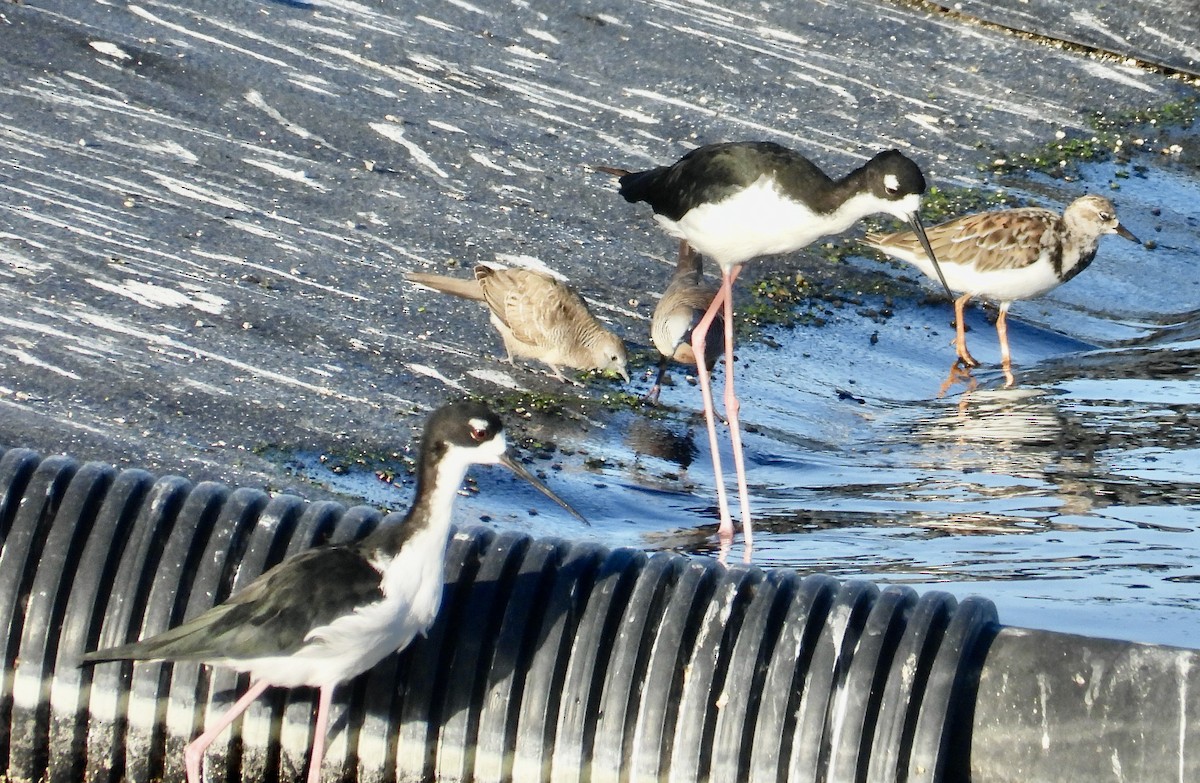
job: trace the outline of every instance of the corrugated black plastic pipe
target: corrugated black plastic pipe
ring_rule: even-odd
[[[344,687],[324,771],[326,781],[803,781],[1063,781],[1200,779],[1198,652],[999,627],[991,602],[827,578],[714,564],[710,561],[478,529],[459,530],[450,546],[445,601],[431,634]],[[11,781],[134,783],[182,779],[182,747],[247,684],[222,668],[118,663],[79,668],[80,652],[162,631],[224,599],[271,565],[312,544],[358,536],[375,525],[396,522],[373,511],[151,475],[13,449],[0,458],[0,770]],[[215,747],[208,780],[271,783],[298,779],[311,741],[313,692],[272,690]]]

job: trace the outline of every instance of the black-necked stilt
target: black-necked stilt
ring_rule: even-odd
[[[402,649],[431,626],[440,605],[453,502],[470,464],[504,464],[583,521],[580,515],[508,455],[500,418],[479,402],[459,402],[437,409],[427,421],[421,446],[415,500],[402,523],[384,525],[355,543],[320,546],[292,557],[262,575],[224,603],[167,632],[142,641],[87,653],[82,660],[92,663],[125,659],[195,661],[226,666],[250,674],[251,686],[233,706],[185,748],[185,767],[189,783],[201,783],[201,765],[206,748],[269,686],[320,688],[320,693],[308,782],[319,783],[332,695],[337,685],[369,669],[391,652]]]
[[[422,273],[408,273],[409,280],[444,293],[484,302],[490,310],[490,320],[502,337],[510,364],[518,356],[540,361],[548,365],[557,379],[567,382],[559,366],[587,370],[612,371],[628,382],[626,347],[622,340],[594,317],[579,294],[552,276],[528,269],[496,269],[479,264],[474,270],[474,280]]]
[[[657,401],[668,364],[673,361],[685,364],[697,365],[692,344],[692,332],[708,309],[719,287],[704,277],[702,257],[685,241],[681,239],[676,269],[653,313],[651,321],[651,334],[653,342],[660,355],[655,383],[645,397],[652,401]],[[723,330],[723,319],[718,315],[710,324],[703,366],[711,367],[719,356],[721,348],[719,338]]]
[[[723,281],[703,319],[693,331],[694,355],[703,362],[707,332],[719,309],[724,308],[726,371],[725,401],[737,477],[747,555],[752,544],[751,519],[733,378],[733,327],[732,286],[744,263],[758,256],[799,250],[820,237],[841,232],[866,215],[883,212],[908,221],[921,238],[924,234],[917,210],[927,185],[918,166],[896,150],[882,152],[838,181],[830,178],[802,155],[771,142],[737,142],[708,145],[695,149],[671,165],[638,172],[601,168],[620,175],[620,193],[629,202],[647,201],[667,233],[683,239],[722,268]],[[718,534],[724,544],[732,540],[733,529],[720,465],[712,395],[706,368],[699,367],[718,493],[721,520]],[[933,265],[937,263],[932,251],[926,248]]]
[[[1087,195],[1073,201],[1061,215],[1041,208],[1020,208],[968,215],[928,229],[926,233],[949,287],[962,295],[955,299],[956,323],[956,348],[959,362],[970,368],[978,365],[966,347],[963,310],[973,296],[994,299],[1000,301],[997,325],[1003,370],[1009,387],[1014,383],[1006,326],[1006,314],[1013,301],[1035,298],[1066,282],[1087,268],[1096,255],[1101,235],[1116,234],[1140,244],[1139,240],[1118,221],[1112,201],[1101,196]],[[932,278],[935,270],[921,251],[919,240],[911,231],[888,234],[868,233],[865,243],[881,252],[910,263]]]

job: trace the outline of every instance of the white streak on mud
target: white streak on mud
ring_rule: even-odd
[[[490,160],[487,156],[477,152],[472,152],[470,155],[472,159],[491,170],[499,172],[507,176],[516,176],[516,173],[511,170],[497,164]]]
[[[405,137],[403,128],[391,123],[377,122],[370,123],[370,127],[384,137],[401,145],[406,148],[417,164],[427,169],[442,178],[450,177],[433,159],[429,154],[418,145]]]
[[[0,346],[0,354],[6,354],[11,356],[21,363],[27,365],[44,369],[64,377],[74,380],[81,380],[80,376],[75,373],[56,366],[37,358],[22,348],[15,348],[4,346]]]
[[[260,92],[256,90],[250,90],[245,97],[249,104],[262,111],[278,123],[287,131],[303,139],[313,139],[325,143],[324,139],[299,125],[288,120],[277,110],[270,106]]]
[[[1136,77],[1144,76],[1145,72],[1133,67],[1125,68],[1120,68],[1097,61],[1085,60],[1080,65],[1083,70],[1094,76],[1116,82],[1128,87],[1132,87],[1153,95],[1161,95],[1161,90],[1145,83],[1144,79]]]
[[[488,76],[494,80],[497,86],[505,87],[525,97],[535,104],[548,107],[561,106],[585,115],[590,116],[597,109],[615,114],[640,124],[659,124],[658,118],[633,109],[588,98],[572,92],[552,87],[544,83],[529,80],[481,66],[476,66],[475,70]]]
[[[810,128],[808,135],[790,133],[773,126],[762,124],[691,102],[651,90],[636,88],[626,88],[625,92],[629,95],[659,102],[679,108],[684,108],[706,117],[713,118],[753,130],[757,133],[765,133],[789,139],[805,147],[815,147],[864,160],[869,157],[860,153],[846,153],[844,142],[834,135],[822,133],[836,142],[828,144],[815,140],[811,134],[816,130]]]
[[[295,171],[264,161],[247,158],[243,158],[243,162],[267,171],[284,179],[302,184],[320,191],[328,190],[323,185],[311,179],[307,172],[301,171]]]
[[[450,132],[460,134],[465,134],[468,132],[455,125],[437,120],[433,119],[428,120],[428,124],[433,127]]]
[[[87,283],[103,290],[123,296],[152,309],[191,307],[214,315],[222,313],[229,301],[205,291],[196,290],[191,294],[141,281],[127,279],[123,283],[117,284],[92,278],[86,278]]]
[[[319,290],[334,294],[357,301],[372,302],[373,298],[364,294],[348,291],[316,282],[282,269],[250,261],[240,257],[227,254],[204,251],[197,249],[193,253],[203,258],[208,258],[259,270],[284,279]]]
[[[466,391],[465,387],[461,384],[448,378],[438,371],[426,365],[414,363],[409,363],[407,367],[415,373],[438,380],[449,387],[459,391]]]
[[[92,41],[88,44],[98,52],[112,58],[123,61],[132,59],[132,56],[115,44],[104,41]]]
[[[142,340],[150,344],[221,363],[252,376],[283,385],[295,387],[316,394],[377,408],[377,403],[369,398],[348,394],[335,389],[306,382],[294,377],[262,367],[249,364],[245,362],[177,340],[172,337],[144,330],[111,317],[88,311],[78,311],[77,315],[80,321],[100,329],[124,336]]]
[[[207,187],[192,183],[188,183],[170,176],[150,170],[143,170],[146,174],[158,182],[160,186],[182,197],[214,205],[223,209],[231,209],[248,213],[255,212],[254,208],[248,204],[231,197],[216,192]]]
[[[284,61],[269,57],[251,49],[244,48],[207,34],[201,33],[163,19],[138,6],[130,5],[127,9],[132,13],[154,23],[184,35],[190,36],[202,41],[226,48],[239,53],[289,70],[293,69],[292,65]]]
[[[566,282],[569,278],[563,274],[551,268],[544,262],[534,256],[523,254],[505,254],[497,253],[495,258],[498,264],[509,267],[518,267],[541,272],[561,281]],[[493,263],[488,266],[495,266]]]
[[[551,44],[561,44],[560,40],[550,33],[545,31],[525,27],[524,32],[530,36]]]
[[[1147,33],[1170,45],[1171,47],[1178,48],[1184,56],[1193,60],[1200,60],[1200,49],[1186,41],[1172,37],[1160,29],[1151,26],[1140,22],[1139,27]]]
[[[469,370],[467,374],[474,378],[495,384],[504,388],[520,391],[525,391],[528,389],[519,383],[509,374],[501,371],[482,369]]]

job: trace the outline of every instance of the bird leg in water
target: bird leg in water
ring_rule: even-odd
[[[959,360],[969,367],[976,367],[980,364],[972,357],[967,348],[965,333],[965,321],[964,312],[965,306],[971,298],[971,294],[964,294],[955,300],[956,328],[956,337],[955,344]]]
[[[729,428],[739,494],[745,550],[745,562],[750,562],[753,541],[748,488],[745,472],[744,456],[740,430],[740,403],[736,397],[734,385],[734,351],[732,285],[740,270],[740,267],[733,269],[730,279],[730,290],[725,300],[724,326],[726,347],[726,377],[725,410]]]
[[[693,332],[692,342],[697,364],[697,371],[705,413],[718,500],[719,516],[718,538],[724,544],[732,541],[733,529],[723,478],[720,456],[720,451],[716,431],[716,421],[709,369],[705,364],[705,345],[708,329],[732,288],[732,283],[729,275],[724,272],[721,286],[697,327]]]
[[[1005,301],[1000,304],[998,317],[996,323],[996,328],[1000,343],[1001,359],[1002,368],[1006,379],[1005,389],[1014,386],[1015,378],[1011,369],[1011,358],[1007,334],[1006,317],[1010,302]]]
[[[708,369],[704,363],[706,338],[710,326],[721,307],[725,307],[726,373],[725,415],[729,423],[738,482],[744,534],[746,541],[746,559],[750,557],[752,540],[748,496],[737,416],[738,402],[734,393],[733,378],[733,337],[732,288],[741,268],[736,267],[724,273],[721,286],[704,315],[693,330],[692,342],[704,404],[718,497],[720,517],[718,536],[724,546],[733,539],[733,525],[726,494],[716,432],[716,412]]]

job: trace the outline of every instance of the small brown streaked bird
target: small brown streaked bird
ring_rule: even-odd
[[[692,342],[692,332],[707,310],[718,290],[718,285],[704,278],[702,257],[684,240],[680,240],[676,270],[655,309],[651,321],[651,334],[653,342],[660,354],[656,379],[646,398],[657,403],[666,369],[671,361],[695,366],[697,362]],[[724,319],[718,314],[709,327],[705,348],[704,367],[711,369],[721,354]]]
[[[509,364],[515,364],[514,356],[545,362],[560,381],[569,382],[560,370],[562,366],[583,370],[613,371],[628,383],[627,354],[623,341],[594,317],[581,297],[564,283],[547,274],[527,269],[499,269],[477,264],[473,280],[425,273],[407,273],[408,280],[444,293],[484,302],[490,311],[490,320],[503,339]]]
[[[987,212],[965,216],[925,230],[947,284],[959,294],[955,300],[956,320],[956,347],[958,361],[969,367],[979,366],[966,347],[963,311],[970,298],[981,297],[1000,301],[996,327],[1000,343],[1001,361],[1008,385],[1014,384],[1006,326],[1006,314],[1013,301],[1037,298],[1073,278],[1089,266],[1096,255],[1101,236],[1113,233],[1140,244],[1139,239],[1119,222],[1112,201],[1099,195],[1084,195],[1068,205],[1062,215],[1046,209],[1030,207]],[[890,234],[868,233],[864,242],[872,248],[914,265],[931,278],[935,272],[915,235],[909,230]]]

